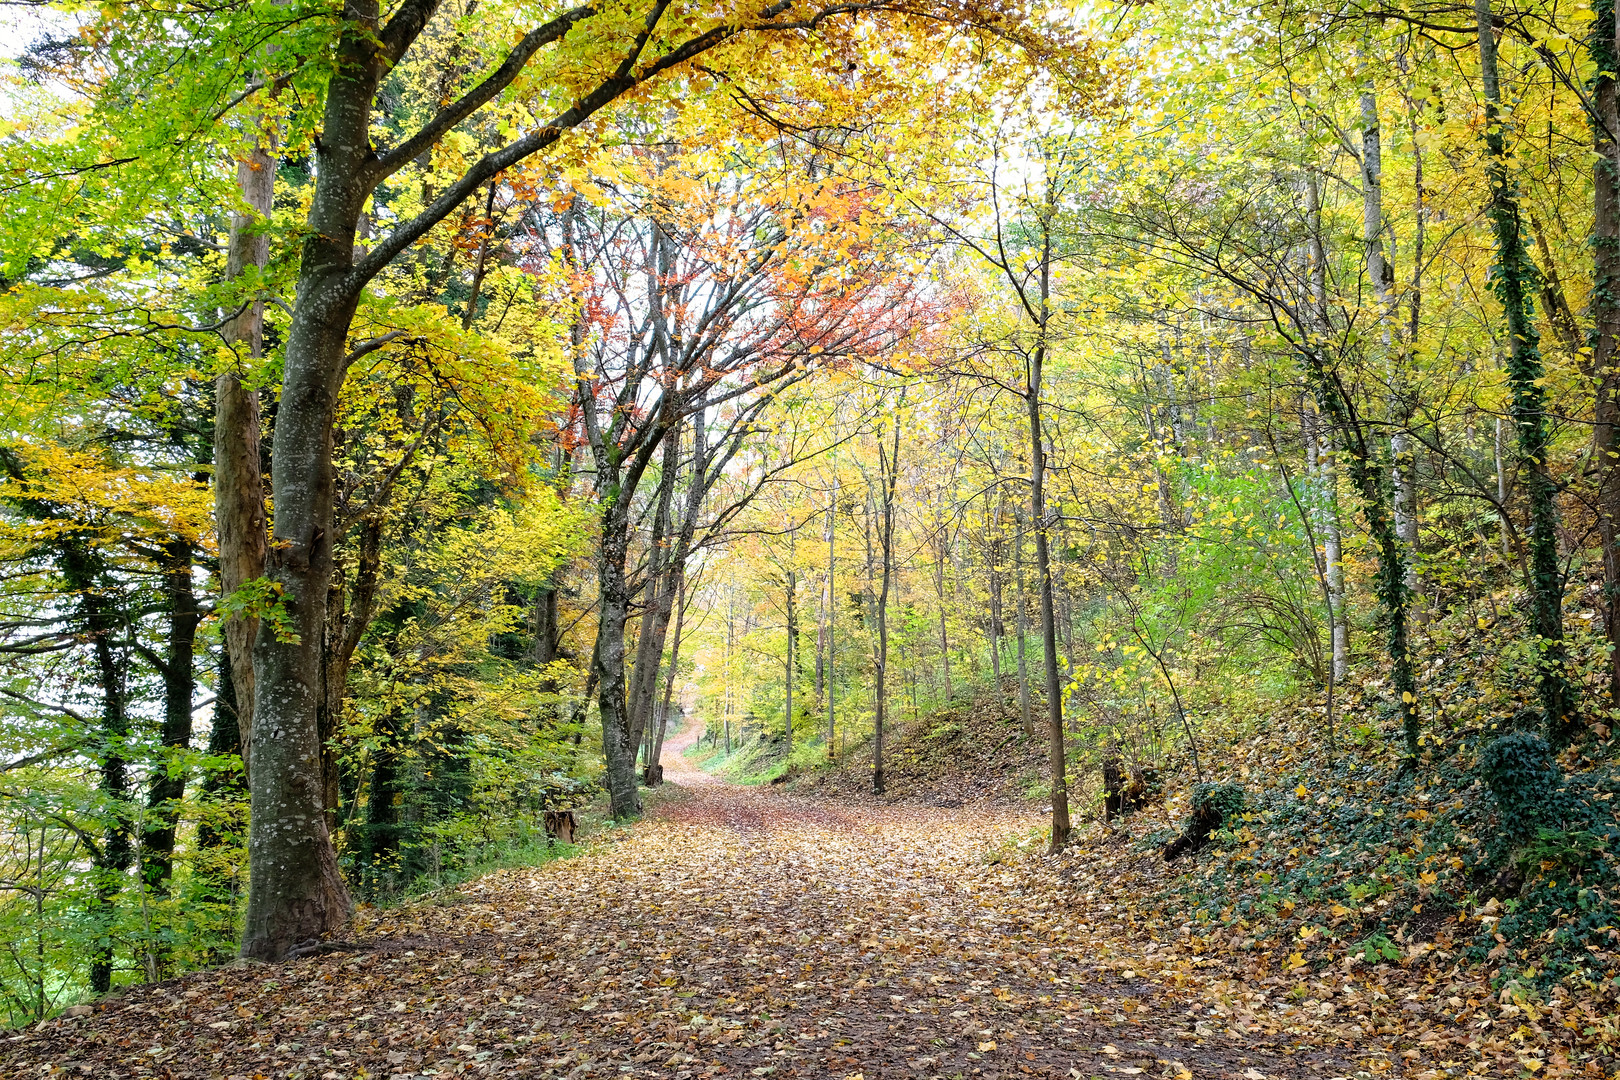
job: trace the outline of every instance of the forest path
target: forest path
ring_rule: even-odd
[[[1351,1071],[1331,1057],[1285,1050],[1288,1036],[1208,1028],[1187,1013],[1201,991],[1129,941],[1108,936],[1106,906],[1087,913],[1054,902],[1041,873],[989,861],[991,848],[1027,836],[1039,821],[1024,810],[842,805],[716,783],[683,769],[675,738],[669,775],[685,783],[633,829],[616,832],[579,858],[492,874],[432,904],[360,916],[354,950],[282,964],[234,967],[130,991],[90,1017],[54,1020],[0,1045],[0,1076],[79,1075],[102,1077],[399,1077],[479,1075],[522,1077],[865,1077],[1105,1077],[1115,1075],[1228,1078],[1331,1076]]]

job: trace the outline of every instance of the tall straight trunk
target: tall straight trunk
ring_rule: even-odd
[[[1330,641],[1329,675],[1335,684],[1343,684],[1348,668],[1348,618],[1345,608],[1342,539],[1336,496],[1337,478],[1330,432],[1314,417],[1307,417],[1307,472],[1314,488],[1312,511],[1314,531],[1321,536],[1325,599],[1329,607]]]
[[[725,671],[723,717],[726,752],[728,757],[731,752],[731,731],[730,720],[732,709],[732,671],[735,655],[735,600],[736,588],[734,579],[728,592],[728,602],[725,659]]]
[[[1378,573],[1375,588],[1383,610],[1386,629],[1386,646],[1391,666],[1391,682],[1409,761],[1414,766],[1419,756],[1420,719],[1417,707],[1417,688],[1410,654],[1407,591],[1401,543],[1393,527],[1391,476],[1374,451],[1366,424],[1360,420],[1337,372],[1328,365],[1321,338],[1311,333],[1301,352],[1319,408],[1340,436],[1350,480],[1357,492],[1367,524],[1367,533],[1377,555]]]
[[[533,606],[532,624],[533,638],[532,663],[544,674],[539,688],[548,695],[558,695],[561,688],[559,682],[548,673],[550,666],[560,657],[562,628],[559,617],[557,583],[553,580],[538,590]],[[559,698],[553,703],[540,706],[540,720],[556,725],[564,720],[566,713]]]
[[[885,455],[880,433],[878,448],[882,488],[880,537],[881,559],[881,581],[876,601],[877,640],[874,656],[874,712],[873,791],[880,796],[885,792],[884,731],[887,704],[886,689],[888,645],[887,606],[894,566],[893,551],[900,440],[905,393],[902,389],[894,415],[894,428],[891,451]]]
[[[1620,103],[1614,76],[1620,52],[1615,0],[1598,0],[1588,48],[1596,73],[1593,78],[1594,182],[1593,281],[1590,303],[1592,372],[1597,382],[1593,452],[1597,471],[1597,521],[1603,560],[1605,633],[1610,649],[1608,680],[1611,706],[1620,705]]]
[[[220,331],[225,344],[238,355],[236,365],[215,378],[213,442],[215,516],[218,541],[220,582],[224,594],[230,595],[264,574],[267,551],[267,529],[260,446],[261,417],[259,392],[242,380],[263,354],[264,302],[256,298]],[[236,164],[238,190],[245,209],[233,212],[226,259],[225,279],[235,281],[252,271],[263,271],[269,260],[268,228],[273,205],[276,162],[269,134],[262,134]],[[254,708],[253,642],[257,633],[257,618],[245,612],[227,616],[223,623],[225,651],[231,665],[243,762],[250,765]]]
[[[637,645],[629,689],[629,715],[633,744],[639,746],[644,740],[656,695],[661,659],[675,595],[679,570],[675,556],[677,541],[671,528],[673,495],[681,456],[681,425],[664,438],[663,468],[659,483],[644,592],[645,602],[637,636]]]
[[[785,689],[785,736],[787,752],[791,753],[793,746],[793,704],[795,676],[795,653],[797,633],[797,613],[795,604],[796,574],[791,565],[793,555],[792,536],[790,531],[789,540],[789,556],[790,564],[786,572],[785,591],[786,634]]]
[[[676,575],[680,572],[673,555],[676,544],[671,523],[677,475],[680,469],[680,429],[679,425],[664,440],[664,471],[658,479],[658,507],[653,514],[653,533],[643,594],[645,601],[635,643],[635,664],[630,675],[630,731],[639,746],[653,711],[653,699],[658,693],[658,660],[664,653],[664,638],[669,632],[669,616],[676,600]]]
[[[1337,472],[1331,425],[1324,422],[1319,411],[1308,419],[1310,430],[1307,436],[1315,450],[1317,492],[1331,630],[1331,674],[1335,684],[1342,684],[1348,674],[1349,654],[1349,622],[1344,581],[1342,526],[1337,497]],[[1310,235],[1310,331],[1324,343],[1330,331],[1327,294],[1327,264],[1321,208],[1320,175],[1313,169],[1308,175],[1307,201]]]
[[[353,0],[345,10],[326,99],[315,186],[308,213],[296,298],[286,338],[283,382],[272,449],[272,495],[275,512],[265,571],[287,615],[285,631],[261,619],[254,641],[254,714],[251,743],[250,885],[242,952],[253,959],[280,960],[290,947],[341,926],[352,908],[328,829],[320,719],[325,702],[327,594],[332,577],[335,543],[333,433],[338,394],[346,367],[348,336],[366,278],[356,267],[355,232],[371,187],[375,159],[370,130],[371,107],[387,66],[376,42],[381,20],[377,0]]]
[[[1420,585],[1416,569],[1417,534],[1413,448],[1408,426],[1413,408],[1405,387],[1405,360],[1397,335],[1393,270],[1384,246],[1384,223],[1382,209],[1382,161],[1380,124],[1376,95],[1369,81],[1359,97],[1362,131],[1361,179],[1363,198],[1363,244],[1368,275],[1373,289],[1386,362],[1390,363],[1392,433],[1390,437],[1393,523],[1403,549],[1404,578],[1409,606],[1418,598]]]
[[[1510,172],[1490,0],[1475,0],[1482,78],[1486,104],[1487,179],[1490,192],[1489,216],[1498,259],[1491,287],[1504,308],[1510,344],[1507,375],[1511,391],[1510,409],[1526,479],[1528,503],[1532,625],[1543,646],[1539,692],[1548,731],[1555,744],[1567,743],[1574,721],[1574,693],[1566,675],[1562,615],[1563,577],[1558,563],[1556,489],[1547,462],[1549,446],[1542,379],[1544,372],[1531,298],[1540,278],[1526,246],[1517,189]]]
[[[1063,720],[1063,705],[1057,665],[1054,595],[1048,537],[1049,524],[1045,496],[1045,453],[1040,401],[1045,353],[1045,343],[1038,345],[1030,354],[1027,404],[1031,453],[1031,486],[1030,513],[1035,532],[1035,554],[1038,582],[1045,683],[1047,698],[1052,820],[1050,846],[1055,852],[1066,843],[1071,831],[1067,793],[1065,736]],[[1041,314],[1046,317],[1050,266],[1049,259],[1043,260]]]
[[[1050,527],[1045,494],[1046,450],[1043,431],[1041,398],[1051,310],[1050,299],[1053,256],[1050,215],[1043,224],[1038,301],[1034,306],[1035,340],[1027,355],[1026,404],[1031,457],[1030,498],[1030,518],[1034,530],[1048,715],[1051,806],[1051,851],[1057,851],[1068,841],[1071,832],[1066,775],[1066,755],[1062,697],[1057,664],[1054,593],[1049,538]],[[1047,205],[1048,216],[1055,212],[1055,206]]]
[[[835,522],[834,515],[837,499],[838,481],[835,473],[827,514],[826,539],[828,556],[827,585],[828,600],[827,613],[827,669],[826,678],[827,754],[829,761],[835,757],[836,714],[835,709],[837,592],[836,585],[836,555],[834,526]]]
[[[658,786],[664,781],[661,758],[666,730],[668,725],[674,685],[677,675],[686,606],[686,583],[683,575],[680,582],[676,605],[676,612],[669,660],[650,758],[644,779],[649,786]]]
[[[622,821],[634,816],[639,808],[636,790],[635,758],[639,743],[627,712],[625,636],[630,600],[626,571],[629,536],[628,507],[619,501],[606,507],[598,556],[598,581],[599,601],[598,644],[593,659],[612,817]]]
[[[954,697],[950,664],[950,646],[947,619],[945,581],[945,539],[942,531],[936,536],[934,565],[936,597],[938,604],[938,618],[944,699],[945,705],[949,707]],[[936,518],[936,528],[940,527]]]
[[[164,583],[168,609],[168,642],[161,669],[164,692],[164,715],[160,741],[165,755],[149,789],[148,812],[141,842],[142,880],[155,896],[168,896],[173,872],[178,803],[184,794],[186,775],[182,756],[190,749],[192,736],[192,710],[195,691],[195,636],[202,613],[193,589],[192,580],[195,553],[189,541],[176,539],[165,545]]]
[[[96,936],[90,947],[90,984],[93,993],[104,994],[111,990],[114,955],[112,928],[116,918],[116,905],[134,856],[130,825],[127,750],[130,722],[127,707],[127,658],[115,639],[124,622],[112,598],[104,590],[103,569],[99,555],[79,537],[68,537],[59,550],[59,563],[65,584],[78,596],[79,617],[91,647],[96,682],[101,696],[100,723],[95,754],[99,761],[99,787],[106,804],[101,811],[106,817],[100,848],[91,855],[96,880],[90,904],[91,925]]]
[[[818,707],[825,699],[827,609],[829,596],[830,577],[826,574],[822,574],[822,585],[817,594],[816,627],[813,694]]]
[[[1035,734],[1031,705],[1029,677],[1026,656],[1026,642],[1028,627],[1027,606],[1023,565],[1024,526],[1020,515],[1014,540],[1014,572],[1017,613],[1017,661],[1019,681],[1021,718],[1025,739],[1033,741]]]
[[[1001,690],[1001,632],[1003,628],[1002,613],[1002,583],[998,566],[1000,558],[999,526],[1000,522],[1000,505],[996,506],[991,518],[991,539],[987,547],[989,582],[989,633],[990,655],[995,691],[998,695]]]
[[[1505,424],[1503,418],[1497,417],[1494,424],[1493,458],[1497,483],[1497,499],[1501,545],[1504,557],[1513,557],[1513,530],[1508,514],[1508,501],[1512,490],[1511,475],[1507,468],[1505,450]]]
[[[1341,556],[1336,535],[1324,536],[1335,511],[1331,490],[1323,490],[1324,459],[1331,457],[1323,452],[1326,445],[1318,418],[1302,407],[1302,428],[1306,445],[1306,491],[1303,500],[1284,469],[1282,475],[1292,500],[1301,515],[1316,577],[1327,612],[1330,635],[1330,654],[1322,672],[1326,686],[1325,715],[1327,726],[1328,759],[1330,766],[1337,756],[1335,711],[1334,706],[1336,693],[1341,677],[1339,666],[1338,633],[1340,617],[1333,585],[1333,562]]]

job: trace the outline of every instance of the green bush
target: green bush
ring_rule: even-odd
[[[1503,839],[1511,846],[1517,847],[1536,835],[1538,830],[1556,823],[1562,777],[1548,744],[1540,735],[1523,730],[1510,732],[1489,744],[1481,756],[1480,773],[1496,802],[1501,818]]]

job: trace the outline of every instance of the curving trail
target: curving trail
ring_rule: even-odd
[[[467,1075],[521,1077],[973,1077],[1070,1076],[1327,1077],[1350,1071],[1341,1060],[1208,1028],[1185,1014],[1196,989],[1155,975],[1152,946],[1060,935],[1086,916],[1057,902],[1027,867],[991,864],[986,854],[1039,825],[1027,811],[845,806],[726,785],[687,766],[680,753],[690,736],[670,740],[666,776],[683,790],[666,795],[646,821],[599,841],[582,857],[481,879],[440,905],[361,915],[351,951],[272,966],[233,967],[133,991],[90,1017],[52,1021],[0,1045],[0,1076],[191,1077],[403,1077]]]

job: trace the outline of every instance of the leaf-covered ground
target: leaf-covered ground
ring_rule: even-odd
[[[1129,897],[1093,893],[1083,911],[1048,859],[1006,858],[1039,822],[1026,809],[848,806],[726,786],[683,768],[676,745],[669,777],[686,790],[662,803],[646,821],[574,859],[489,876],[441,903],[363,915],[349,938],[355,949],[278,965],[237,966],[128,992],[86,1016],[57,1018],[0,1042],[0,1076],[352,1078],[487,1075],[522,1077],[1103,1077],[1117,1075],[1229,1078],[1435,1075],[1472,1068],[1493,1075],[1515,1075],[1530,1045],[1519,1035],[1510,1069],[1480,1055],[1460,1064],[1405,1029],[1411,1006],[1335,972],[1322,985],[1266,984],[1197,951],[1173,926],[1158,935],[1128,919]]]

